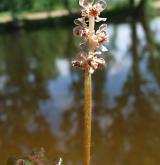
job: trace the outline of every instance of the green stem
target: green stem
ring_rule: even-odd
[[[84,153],[83,161],[83,165],[90,165],[90,159],[91,137],[91,126],[92,110],[92,89],[91,78],[91,74],[89,74],[87,68],[85,71],[85,79],[84,86],[85,90],[84,107],[84,150],[83,155]]]

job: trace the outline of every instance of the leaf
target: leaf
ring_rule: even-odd
[[[10,157],[9,159],[8,157],[7,164],[8,165],[14,165],[16,163],[17,159],[14,157]]]
[[[108,55],[104,57],[106,58],[105,59],[107,63],[111,61],[112,59],[113,61],[113,56],[112,55]]]
[[[28,160],[23,161],[25,162],[24,165],[34,165],[34,163]]]
[[[38,157],[42,159],[46,159],[45,152],[44,148],[39,148],[41,149],[37,149],[33,150],[33,156],[34,154],[37,158]]]
[[[20,159],[16,161],[15,165],[25,165],[25,161],[22,159]]]

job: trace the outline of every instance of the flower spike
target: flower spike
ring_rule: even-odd
[[[102,52],[107,52],[106,43],[107,41],[108,43],[109,37],[107,33],[107,24],[102,24],[97,31],[95,31],[94,26],[95,22],[105,21],[107,19],[105,18],[100,18],[99,16],[102,11],[106,8],[106,4],[105,0],[100,0],[94,4],[94,0],[79,0],[80,7],[81,5],[82,7],[82,14],[81,12],[82,17],[77,19],[73,22],[77,25],[73,30],[74,35],[83,39],[83,43],[80,43],[79,47],[80,53],[77,60],[76,60],[72,62],[72,66],[75,67],[81,68],[81,69],[86,71],[87,70],[89,74],[93,74],[98,68],[101,68],[105,66],[105,60],[99,56],[103,53]],[[86,21],[89,20],[88,22]]]

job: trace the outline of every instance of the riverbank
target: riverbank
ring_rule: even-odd
[[[43,12],[26,13],[19,14],[17,17],[18,20],[37,20],[44,19],[48,19],[48,17],[52,18],[61,17],[69,15],[69,14],[68,10],[59,10],[59,11]],[[2,16],[0,16],[0,21],[1,25],[3,23],[7,23],[13,21],[13,20],[12,16],[8,13]],[[72,12],[74,13],[78,12],[76,11]]]
[[[28,13],[22,13],[18,15],[17,16],[17,17],[13,19],[13,18],[9,13],[5,15],[0,16],[0,31],[9,30],[22,29],[20,28],[30,29],[37,28],[43,26],[49,26],[72,25],[73,23],[73,19],[78,17],[80,15],[79,10],[74,9],[70,14],[68,10],[63,10],[46,12]],[[106,17],[108,18],[110,22],[118,22],[120,18],[122,20],[124,20],[130,16],[134,16],[140,19],[144,13],[144,8],[138,6],[138,7],[123,6],[121,7],[115,8],[107,10],[102,16]],[[158,13],[160,8],[160,2],[155,2],[154,4],[155,12],[153,13]]]

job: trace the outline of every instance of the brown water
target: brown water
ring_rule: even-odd
[[[82,73],[70,67],[70,62],[73,57],[77,48],[75,39],[72,35],[72,28],[56,28],[54,29],[46,29],[28,32],[22,31],[17,33],[0,35],[0,165],[5,165],[8,157],[28,154],[32,149],[43,147],[51,158],[56,159],[62,156],[64,165],[78,165],[82,163],[83,116],[83,77]],[[149,21],[138,22],[132,21],[109,25],[109,32],[112,36],[109,45],[109,52],[107,56],[112,54],[113,58],[109,63],[107,68],[94,74],[93,79],[93,98],[92,143],[91,152],[92,165],[158,165],[160,161],[160,18],[158,17]]]

